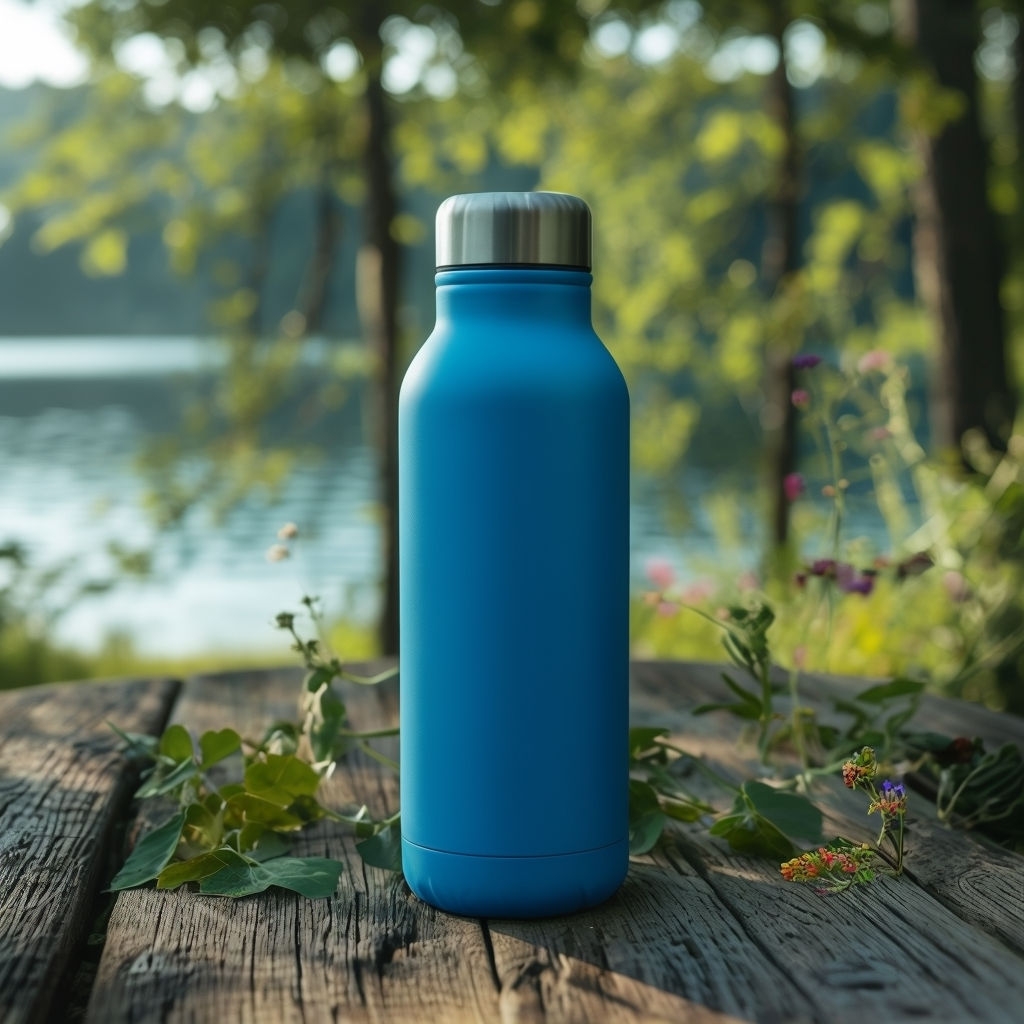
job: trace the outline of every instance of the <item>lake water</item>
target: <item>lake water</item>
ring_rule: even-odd
[[[323,447],[321,459],[299,464],[276,503],[252,494],[218,526],[202,508],[192,511],[178,530],[159,536],[142,506],[143,484],[135,465],[144,441],[181,432],[183,403],[217,371],[217,347],[191,338],[59,339],[0,339],[0,544],[15,539],[28,547],[34,567],[43,568],[74,560],[66,582],[106,572],[108,541],[155,550],[155,574],[144,580],[123,580],[112,592],[78,600],[54,627],[63,640],[94,650],[111,631],[130,634],[141,651],[177,655],[214,649],[282,650],[282,636],[270,625],[277,611],[296,607],[302,593],[320,594],[329,612],[372,622],[378,596],[378,535],[374,520],[375,466],[366,438],[364,406],[359,389],[305,439]],[[647,558],[666,557],[692,580],[711,570],[737,573],[756,567],[760,544],[754,508],[746,510],[741,543],[730,551],[715,551],[713,515],[699,500],[727,479],[725,456],[706,444],[678,482],[635,478],[632,514],[633,577],[640,587]],[[272,565],[264,556],[284,521],[296,521],[303,534],[294,559]],[[671,494],[686,493],[689,518],[681,529]],[[756,455],[744,466],[731,466],[733,474],[756,476]],[[60,586],[52,597],[55,608],[62,603]]]

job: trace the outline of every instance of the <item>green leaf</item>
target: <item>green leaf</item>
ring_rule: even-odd
[[[113,879],[108,891],[116,892],[144,884],[156,878],[174,855],[186,820],[186,813],[182,811],[141,838],[132,851],[125,864]]]
[[[269,884],[292,890],[308,898],[327,898],[335,893],[344,864],[335,860],[324,858],[279,857],[261,864],[256,870],[258,874],[263,875],[269,879]]]
[[[393,872],[402,873],[401,836],[400,820],[397,819],[369,838],[357,843],[356,848],[364,863]]]
[[[905,735],[904,739],[910,750],[918,752],[941,753],[947,751],[954,741],[953,737],[945,734],[929,731],[922,732],[912,732]]]
[[[703,704],[692,709],[692,714],[699,715],[718,710],[725,710],[737,717],[749,720],[758,720],[761,716],[762,706],[759,701],[757,704],[735,702],[737,703],[719,703]]]
[[[148,777],[136,792],[136,798],[146,798],[168,793],[182,785],[198,775],[199,769],[193,760],[189,759],[180,762],[168,773],[166,763],[158,764],[156,771]]]
[[[261,739],[261,746],[270,753],[287,755],[295,753],[298,748],[299,738],[299,731],[294,723],[286,721],[278,721],[269,726]]]
[[[696,803],[668,798],[661,800],[661,808],[666,815],[679,821],[690,822],[698,821],[708,811],[706,807]]]
[[[198,881],[215,873],[225,867],[228,863],[221,855],[222,850],[214,850],[167,866],[162,870],[157,878],[157,889],[173,889],[188,881]]]
[[[229,813],[229,820],[236,820],[232,815],[240,815],[243,822],[255,822],[278,831],[296,831],[302,828],[305,823],[302,818],[291,813],[285,808],[250,793],[243,793],[232,796],[227,803],[227,809]]]
[[[305,678],[304,683],[304,687],[310,693],[314,693],[324,686],[329,686],[335,676],[335,671],[331,668],[322,666],[310,671]]]
[[[288,813],[301,819],[306,825],[320,820],[327,816],[328,812],[313,796],[299,796],[287,809]]]
[[[347,722],[347,713],[345,705],[329,687],[311,699],[311,721],[307,733],[315,762],[322,763],[337,760],[344,754],[349,744],[348,738],[338,735]]]
[[[231,729],[227,728],[219,731],[208,731],[203,733],[199,741],[201,753],[201,769],[206,769],[237,751],[241,748],[241,740],[239,734]]]
[[[709,830],[711,834],[724,838],[735,851],[747,855],[782,860],[792,857],[797,851],[792,842],[769,821],[756,813],[745,811],[724,816],[714,823]]]
[[[124,743],[123,754],[130,758],[139,757],[152,758],[156,756],[159,740],[154,736],[123,731],[109,720],[106,724],[113,730]]]
[[[335,892],[343,865],[337,861],[321,858],[280,857],[261,863],[253,863],[234,851],[224,847],[216,855],[223,863],[219,870],[200,879],[200,894],[218,895],[235,898],[260,893],[273,886],[290,889],[310,898],[329,897]]]
[[[755,704],[760,708],[762,702],[760,696],[747,689],[737,682],[729,675],[723,672],[721,677],[731,691],[740,698],[741,702]]]
[[[249,822],[244,825],[239,834],[238,844],[241,852],[253,860],[260,861],[268,860],[286,854],[291,846],[288,839],[283,835],[259,823]]]
[[[629,729],[629,757],[633,758],[652,747],[656,738],[670,735],[670,730],[666,728],[652,727],[634,727]]]
[[[178,724],[168,727],[160,738],[158,750],[163,755],[175,762],[181,762],[194,758],[194,749],[192,739],[187,729]]]
[[[663,832],[668,820],[667,814],[659,810],[647,813],[631,820],[629,827],[629,855],[638,856],[649,852],[656,844]]]
[[[924,689],[924,683],[904,678],[898,678],[886,683],[878,684],[858,693],[855,700],[866,703],[878,703],[898,697],[916,696],[922,693]]]
[[[283,808],[287,807],[298,797],[315,795],[321,778],[312,767],[294,755],[279,755],[269,754],[264,762],[255,762],[247,767],[245,773],[245,785],[248,792]]]
[[[669,819],[661,808],[657,793],[649,784],[640,780],[631,779],[629,783],[629,855],[639,855],[649,852],[657,842]]]
[[[803,795],[779,790],[760,782],[750,781],[741,786],[741,793],[749,799],[757,813],[767,819],[786,836],[803,838],[813,842],[820,842],[823,816],[821,811]]]
[[[181,834],[185,848],[182,852],[192,856],[217,848],[221,845],[224,830],[222,816],[211,811],[201,804],[190,804],[186,809],[186,822]]]
[[[820,811],[803,796],[777,790],[760,782],[752,781],[744,784],[736,798],[731,812],[715,822],[709,830],[711,834],[721,836],[738,852],[749,855],[785,859],[794,855],[797,850],[788,835],[820,841],[822,816]]]

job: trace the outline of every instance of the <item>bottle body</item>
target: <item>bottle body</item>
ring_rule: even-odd
[[[436,907],[473,916],[540,916],[577,910],[605,899],[622,883],[628,859],[628,397],[622,375],[590,325],[589,273],[577,271],[499,268],[453,270],[438,275],[438,323],[405,375],[399,410],[399,503],[401,635],[401,767],[403,866],[413,892]]]

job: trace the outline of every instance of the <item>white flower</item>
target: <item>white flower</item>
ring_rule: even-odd
[[[298,528],[294,522],[287,522],[279,529],[277,535],[280,540],[288,540],[296,538],[299,532]]]
[[[284,560],[290,557],[290,552],[287,546],[283,544],[274,544],[266,550],[266,559],[271,562],[276,562]]]

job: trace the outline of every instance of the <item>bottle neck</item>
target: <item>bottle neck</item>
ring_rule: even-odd
[[[542,321],[546,323],[560,322],[589,325],[591,316],[591,273],[584,271],[534,267],[474,267],[440,271],[436,275],[436,301],[438,322],[453,318],[479,317],[488,318],[500,317],[504,321]]]

